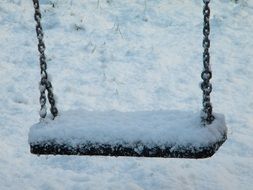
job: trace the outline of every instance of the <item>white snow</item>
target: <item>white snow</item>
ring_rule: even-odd
[[[188,146],[201,147],[221,141],[226,133],[227,129],[225,123],[224,115],[215,114],[216,120],[210,125],[203,127],[201,123],[200,114],[198,113],[174,111],[125,112],[112,111],[102,112],[93,112],[82,110],[66,111],[54,120],[44,120],[32,127],[29,134],[29,143],[34,144],[49,141],[55,141],[60,144],[66,144],[73,146],[89,142],[114,145],[127,143],[129,145],[133,145],[137,142],[141,142],[150,148],[157,146],[162,147],[166,145],[183,146]]]
[[[34,189],[39,190],[66,189],[81,190],[85,189],[122,190],[166,190],[170,189],[211,190],[251,190],[253,175],[253,84],[253,31],[253,0],[241,0],[236,4],[229,0],[221,0],[211,1],[211,58],[213,73],[212,83],[214,88],[211,97],[215,112],[225,114],[228,131],[228,139],[212,158],[203,160],[124,158],[61,156],[35,156],[30,153],[28,141],[29,127],[39,121],[39,80],[40,76],[32,1],[22,0],[1,0],[0,7],[0,163],[0,190]],[[86,0],[42,0],[43,19],[42,20],[45,31],[46,52],[48,63],[48,71],[51,76],[61,115],[67,110],[82,109],[93,111],[102,111],[115,110],[123,112],[161,110],[173,110],[198,112],[201,108],[200,72],[202,71],[202,2],[198,0],[177,0],[173,1],[161,0]],[[54,9],[50,2],[56,3]]]

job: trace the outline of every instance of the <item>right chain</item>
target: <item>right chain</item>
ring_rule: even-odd
[[[204,50],[203,55],[203,63],[204,69],[202,73],[201,74],[201,79],[202,77],[203,81],[201,84],[201,88],[203,92],[203,107],[202,122],[206,125],[211,124],[214,119],[215,119],[212,113],[212,105],[210,99],[210,95],[212,91],[212,86],[210,82],[210,80],[212,77],[212,73],[210,65],[210,53],[209,55],[210,41],[209,37],[210,31],[210,23],[209,25],[210,10],[209,6],[210,0],[203,0],[204,4],[203,12],[204,18],[204,22],[203,33],[204,37],[203,42],[203,46]]]
[[[39,3],[39,0],[33,0],[33,2],[35,10],[34,18],[36,22],[36,32],[38,40],[38,49],[40,56],[41,79],[40,84],[40,103],[41,107],[40,112],[40,116],[41,118],[45,118],[47,114],[46,101],[46,89],[48,92],[48,99],[51,106],[50,110],[54,118],[58,115],[58,111],[56,107],[56,103],[55,101],[51,82],[49,81],[47,71],[46,72],[47,66],[45,52],[45,44],[43,40],[44,35],[41,23],[41,15]]]

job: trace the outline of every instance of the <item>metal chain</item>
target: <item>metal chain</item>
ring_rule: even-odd
[[[210,0],[203,0],[204,4],[203,12],[204,18],[204,22],[203,33],[204,37],[203,42],[203,46],[204,50],[203,55],[203,63],[204,69],[202,73],[201,74],[201,79],[202,77],[203,81],[201,84],[201,88],[203,92],[203,111],[202,120],[204,124],[204,125],[209,124],[211,124],[214,119],[215,119],[212,113],[212,105],[210,99],[210,95],[212,91],[212,83],[211,85],[210,80],[212,77],[212,73],[210,65],[210,53],[209,55],[210,41],[209,37],[210,31],[210,23],[209,25],[210,10],[209,6]]]
[[[43,40],[44,35],[43,33],[43,29],[41,23],[41,15],[39,3],[39,0],[33,0],[33,2],[35,10],[34,18],[36,22],[36,30],[38,41],[38,49],[40,56],[40,66],[41,72],[40,91],[40,103],[41,107],[40,112],[40,116],[41,118],[45,118],[47,114],[46,101],[46,89],[48,93],[48,99],[51,106],[50,110],[53,117],[54,118],[58,115],[58,111],[56,107],[56,104],[52,88],[52,85],[48,78],[47,70],[47,66],[45,52],[45,44]]]
[[[203,15],[204,15],[204,19],[203,36],[204,34],[203,45],[204,50],[203,57],[203,63],[204,69],[200,77],[204,80],[201,84],[201,88],[203,92],[203,111],[202,120],[204,124],[211,124],[214,119],[215,119],[212,113],[212,105],[210,99],[210,95],[212,91],[212,86],[210,82],[212,75],[210,64],[210,53],[209,55],[210,41],[209,37],[210,31],[210,23],[209,25],[210,10],[209,6],[210,0],[203,0],[204,4]],[[45,51],[45,44],[43,40],[44,34],[43,36],[43,31],[40,20],[41,20],[41,16],[39,4],[39,0],[33,0],[35,11],[34,18],[37,24],[36,26],[36,30],[38,41],[38,48],[40,55],[41,80],[40,83],[40,102],[41,106],[40,115],[41,118],[45,118],[47,114],[46,107],[46,95],[45,91],[48,90],[48,99],[51,106],[50,111],[55,118],[58,114],[58,110],[57,110],[51,83],[48,79],[48,76],[46,71],[47,67],[46,59],[44,51]]]

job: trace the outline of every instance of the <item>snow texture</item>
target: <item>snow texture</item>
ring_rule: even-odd
[[[161,147],[165,145],[184,146],[188,146],[201,147],[221,141],[227,131],[223,115],[215,115],[216,119],[211,125],[204,127],[201,124],[200,114],[188,112],[170,111],[129,112],[119,112],[115,111],[103,112],[89,112],[81,110],[63,112],[62,115],[54,120],[43,121],[33,126],[32,127],[29,134],[29,143],[49,142],[54,141],[60,144],[65,144],[72,146],[89,142],[114,145],[128,143],[129,145],[133,145],[137,142],[141,142],[150,148],[157,146]]]
[[[28,135],[30,127],[39,121],[39,91],[38,87],[40,75],[32,0],[1,0],[0,5],[0,161],[0,190],[15,190],[19,189],[32,190],[164,190],[172,189],[203,190],[252,190],[253,168],[253,66],[253,0],[239,0],[237,4],[230,0],[221,0],[211,1],[211,59],[213,74],[212,82],[213,90],[211,97],[215,112],[225,114],[228,131],[228,139],[213,157],[204,160],[128,158],[61,156],[37,156],[30,154]],[[198,112],[201,108],[200,72],[202,71],[202,26],[203,18],[202,11],[203,5],[201,0],[120,0],[41,0],[43,17],[42,22],[45,32],[46,51],[48,66],[57,100],[60,114],[67,110],[82,109],[91,111],[98,110],[102,111],[115,110],[123,112],[161,110],[174,110]]]

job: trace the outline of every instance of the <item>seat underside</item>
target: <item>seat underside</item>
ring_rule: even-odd
[[[30,144],[31,153],[39,155],[75,155],[106,156],[114,156],[119,157],[117,156],[140,157],[152,157],[175,158],[191,158],[196,159],[203,158],[207,158],[212,156],[226,140],[226,136],[224,136],[222,140],[204,147],[185,146],[181,146],[167,145],[162,147],[156,146],[151,148],[146,146],[143,144],[139,143],[134,146],[133,145],[127,146],[127,144],[121,144],[115,145],[94,143],[80,144],[76,146],[70,146],[66,144],[60,144],[52,141],[50,142],[42,142],[38,144]]]

